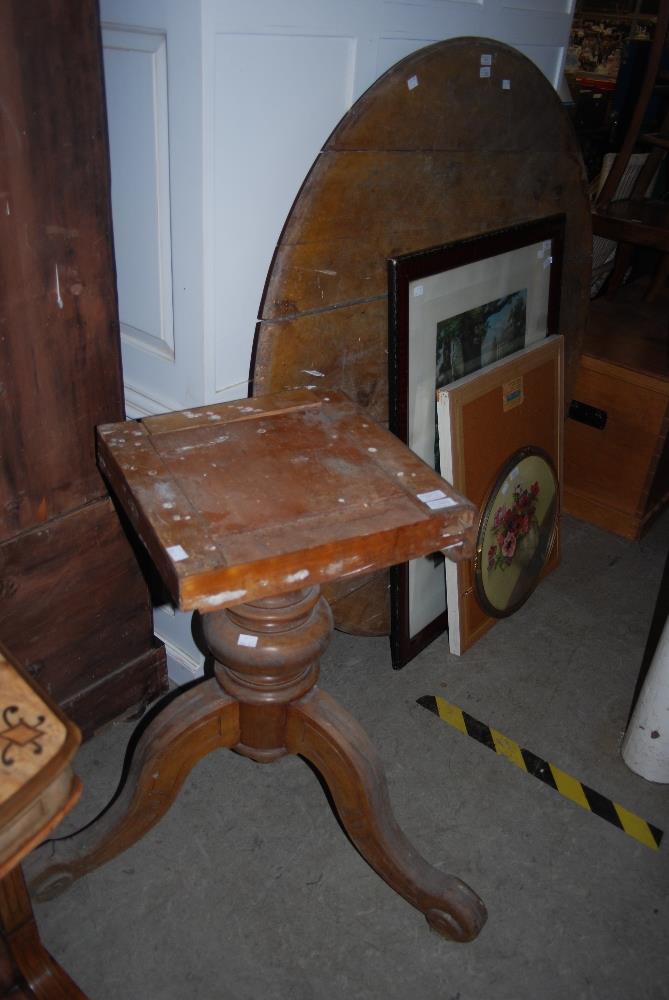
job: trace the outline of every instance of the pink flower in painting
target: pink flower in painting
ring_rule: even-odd
[[[493,521],[493,536],[497,544],[489,546],[488,555],[488,567],[491,572],[498,568],[502,571],[511,564],[519,542],[528,534],[536,520],[536,512],[540,487],[536,482],[525,488],[521,483],[517,483],[513,492],[513,503],[511,507],[502,505],[496,510]]]
[[[511,559],[514,554],[516,546],[516,535],[512,532],[508,532],[502,545],[502,553],[507,559]]]

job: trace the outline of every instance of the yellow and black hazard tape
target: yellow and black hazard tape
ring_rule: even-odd
[[[440,719],[504,757],[522,770],[537,778],[579,806],[599,816],[650,848],[657,850],[661,843],[663,832],[637,815],[624,808],[530,751],[521,747],[517,743],[438,696],[427,695],[418,699],[418,704],[437,715]]]

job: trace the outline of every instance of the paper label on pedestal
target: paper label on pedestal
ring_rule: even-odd
[[[253,636],[245,634],[240,634],[238,638],[238,645],[253,648],[257,647],[258,640],[258,636]]]

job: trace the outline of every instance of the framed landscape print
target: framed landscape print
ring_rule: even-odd
[[[389,260],[389,365],[390,429],[434,469],[440,470],[439,437],[436,414],[436,390],[469,376],[557,332],[564,229],[564,216],[555,216]],[[391,648],[394,668],[402,666],[449,626],[443,556],[436,554],[391,569]]]
[[[480,508],[475,558],[457,564],[445,563],[450,652],[460,655],[501,618],[513,613],[526,601],[539,582],[559,563],[559,517],[563,454],[563,337],[553,336],[439,390],[437,401],[442,475]]]

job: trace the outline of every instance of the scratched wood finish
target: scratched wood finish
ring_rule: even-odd
[[[382,765],[362,730],[344,710],[316,689],[320,659],[331,634],[333,616],[317,584],[341,578],[355,579],[378,568],[443,547],[453,559],[472,555],[474,508],[401,443],[340,392],[305,389],[100,427],[98,461],[180,608],[203,612],[203,636],[214,659],[214,674],[178,697],[149,721],[140,738],[125,787],[95,823],[40,855],[31,885],[38,898],[52,898],[77,878],[125,850],[165,814],[194,763],[215,748],[228,747],[256,762],[269,763],[289,753],[304,755],[320,770],[334,797],[343,826],[362,855],[388,884],[424,915],[431,926],[445,937],[467,942],[477,936],[487,918],[483,902],[464,882],[429,866],[400,831],[392,813]]]
[[[164,655],[153,642],[148,594],[98,470],[95,458],[95,425],[124,418],[113,250],[104,94],[97,3],[54,0],[42,5],[9,0],[0,5],[0,223],[3,251],[0,257],[0,632],[21,662],[61,702],[87,735],[123,711],[166,687]]]
[[[486,908],[469,887],[458,878],[435,869],[418,852],[400,829],[393,815],[384,771],[376,750],[356,721],[335,701],[317,688],[310,700],[290,706],[288,711],[287,746],[290,751],[303,756],[317,767],[331,790],[340,820],[356,847],[365,859],[390,886],[411,904],[423,912],[430,926],[444,937],[461,942],[470,941],[478,935],[487,918]]]
[[[299,586],[351,578],[451,544],[470,542],[475,508],[340,391],[300,390],[185,411],[99,428],[99,462],[180,608],[207,612],[264,596],[289,592]],[[449,497],[448,506],[433,511],[417,495],[439,489]]]
[[[253,392],[257,395],[315,383],[324,388],[342,388],[381,422],[388,420],[387,317],[387,259],[561,212],[566,218],[560,329],[566,341],[565,399],[570,400],[589,297],[591,230],[589,199],[579,149],[566,113],[542,73],[518,51],[491,40],[468,38],[437,43],[408,56],[379,79],[347,113],[319,154],[293,206],[277,246],[262,301],[254,351]],[[336,587],[326,589],[339,627],[356,632],[390,631],[387,578],[369,583],[378,597],[351,604]],[[492,57],[491,77],[480,78],[480,57],[485,53]]]
[[[96,821],[77,834],[46,845],[31,859],[30,872],[36,872],[30,883],[36,899],[47,900],[63,892],[72,882],[105,863],[137,841],[167,813],[192,768],[203,756],[216,749],[235,746],[239,738],[239,706],[233,699],[222,697],[216,680],[212,678],[185,691],[160,712],[143,733],[132,756],[131,769],[112,805]],[[40,864],[48,867],[48,877],[40,868]]]
[[[0,635],[18,661],[64,709],[87,736],[131,706],[151,701],[165,689],[164,649],[153,641],[149,596],[130,545],[123,532],[110,500],[104,499],[68,516],[59,518],[0,545]]]
[[[0,259],[0,294],[3,338],[0,362],[0,540],[78,507],[105,493],[95,462],[93,428],[98,423],[120,418],[124,414],[118,336],[102,70],[98,46],[97,4],[93,0],[32,4],[9,0],[0,6],[0,85],[4,113],[0,115],[0,221],[4,251]]]
[[[214,676],[181,693],[147,724],[137,745],[125,786],[95,823],[33,855],[31,889],[38,899],[49,899],[66,889],[73,881],[127,849],[165,814],[190,770],[200,757],[220,747],[228,747],[258,763],[270,763],[289,753],[303,755],[317,767],[330,788],[343,826],[363,857],[389,885],[425,916],[430,926],[444,937],[463,942],[476,938],[486,920],[486,907],[466,883],[429,865],[402,833],[393,815],[382,764],[371,743],[352,717],[316,686],[320,657],[327,645],[333,624],[329,609],[315,585],[205,615],[203,633],[214,660]]]

